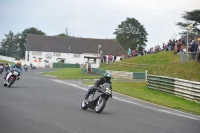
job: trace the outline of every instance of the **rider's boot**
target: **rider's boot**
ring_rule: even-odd
[[[89,99],[88,98],[91,93],[91,90],[89,88],[88,91],[85,96],[85,99]]]

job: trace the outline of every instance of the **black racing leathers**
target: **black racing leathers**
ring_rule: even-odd
[[[93,86],[88,89],[88,93],[86,94],[86,98],[88,98],[90,94],[96,91],[99,86],[100,88],[100,85],[102,85],[106,82],[112,84],[111,81],[106,81],[104,77],[103,77],[99,79],[94,83],[94,86]],[[112,88],[111,89],[112,91]]]

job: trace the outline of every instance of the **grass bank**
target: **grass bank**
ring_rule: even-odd
[[[128,67],[123,67],[119,68],[118,66],[120,66],[120,62],[133,63],[140,64],[144,64],[148,65],[148,74],[158,75],[162,76],[166,76],[170,77],[183,79],[200,82],[200,74],[199,76],[200,70],[200,63],[196,61],[194,61],[188,60],[190,61],[186,63],[182,63],[180,59],[180,55],[178,54],[174,54],[174,51],[165,51],[161,52],[152,54],[148,54],[143,56],[134,57],[125,59],[119,62],[116,62],[112,64],[103,64],[99,67],[102,69],[110,70],[127,71],[136,71]]]
[[[187,112],[195,114],[200,114],[200,104],[196,103],[192,101],[186,100],[182,98],[169,94],[161,92],[156,90],[148,89],[146,86],[146,82],[124,82],[114,81],[113,79],[113,91],[129,96],[133,97],[146,101],[160,105],[171,108]],[[99,76],[91,75],[82,75],[81,70],[80,68],[63,68],[65,69],[60,69],[56,71],[52,72],[46,72],[41,74],[43,75],[47,75],[58,76],[58,78],[63,79],[92,79],[99,78]],[[85,82],[83,83],[89,84],[93,84],[93,82]]]

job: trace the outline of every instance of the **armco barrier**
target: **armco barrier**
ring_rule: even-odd
[[[133,72],[133,79],[146,79],[146,73],[144,72]]]
[[[87,75],[87,69],[86,68],[82,68],[82,74]]]
[[[176,78],[172,78],[163,76],[152,75],[148,75],[147,78],[147,87],[151,89],[154,89],[162,91],[176,95],[181,97],[195,101],[200,102],[200,82],[197,82],[186,80]]]
[[[106,70],[102,69],[94,68],[92,68],[92,73],[94,74],[103,76],[105,74]]]
[[[57,63],[53,63],[53,68],[80,68],[80,64],[67,64]]]
[[[106,72],[111,73],[112,77],[118,79],[146,79],[147,71],[143,72],[129,72],[121,71],[107,70],[96,68],[92,68],[92,73],[98,75],[103,76]],[[82,69],[82,74],[87,74],[87,69],[83,68]]]

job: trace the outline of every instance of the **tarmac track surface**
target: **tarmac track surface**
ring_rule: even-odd
[[[10,87],[3,87],[5,71],[1,76],[0,74],[0,133],[199,133],[200,129],[200,117],[155,105],[115,93],[113,93],[113,98],[108,100],[105,108],[102,113],[98,114],[93,110],[82,110],[80,105],[83,98],[83,95],[86,91],[88,86],[80,83],[79,80],[59,80],[55,77],[41,76],[38,74],[41,72],[54,70],[46,68],[42,68],[35,70],[28,70],[28,72],[24,72],[19,81],[17,81]]]

